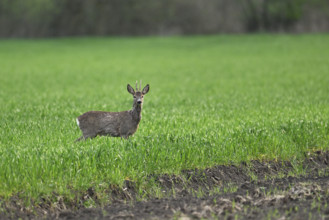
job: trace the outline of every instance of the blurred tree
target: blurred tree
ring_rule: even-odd
[[[242,0],[243,1],[246,26],[249,31],[262,30],[268,31],[283,30],[289,29],[291,26],[301,18],[303,10],[303,5],[305,4],[305,0],[246,0],[248,1]]]
[[[37,37],[87,35],[154,35],[159,34],[163,35],[178,34],[203,34],[224,32],[267,31],[277,31],[296,30],[303,31],[311,30],[329,31],[329,0],[208,0],[166,0],[162,1],[146,0],[60,0],[0,0],[0,37]]]
[[[0,36],[4,35],[17,36],[28,36],[26,37],[34,36],[36,32],[40,36],[45,35],[48,30],[48,24],[52,18],[51,14],[54,9],[54,0],[31,0],[27,1],[23,0],[13,0],[15,1],[7,0],[2,0],[0,3]]]

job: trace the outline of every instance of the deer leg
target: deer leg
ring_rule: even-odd
[[[85,140],[89,138],[91,139],[95,138],[98,134],[93,132],[91,133],[92,132],[88,133],[90,132],[86,132],[82,134],[84,135],[83,136]]]
[[[75,142],[79,142],[79,141],[88,139],[89,137],[91,139],[96,137],[97,135],[98,134],[94,135],[90,135],[86,134],[87,135],[84,135],[78,138],[78,140],[77,138]]]
[[[128,135],[122,136],[121,137],[121,141],[123,138],[127,140],[128,138],[129,140],[129,136]]]
[[[78,142],[82,140],[83,138],[84,140],[84,136],[83,136],[79,137],[79,138],[74,141],[77,142]]]

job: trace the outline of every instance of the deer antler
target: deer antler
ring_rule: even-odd
[[[142,84],[142,80],[140,80],[140,84],[139,91],[141,91]]]
[[[138,91],[137,84],[138,86],[138,81],[136,79],[136,87],[135,85],[136,89],[136,93]]]

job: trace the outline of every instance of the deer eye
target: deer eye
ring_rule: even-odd
[[[136,98],[136,96],[132,96],[135,98]]]

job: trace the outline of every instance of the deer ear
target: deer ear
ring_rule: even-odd
[[[143,94],[145,94],[149,92],[149,87],[150,89],[149,84],[148,84],[143,88],[142,93]]]
[[[127,87],[128,92],[133,95],[135,94],[135,92],[133,88],[128,84]]]

